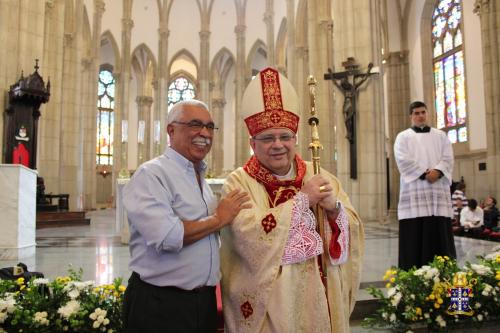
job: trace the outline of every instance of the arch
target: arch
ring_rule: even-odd
[[[254,70],[260,70],[266,67],[258,68],[254,68],[255,62],[259,60],[258,58],[260,57],[264,58],[266,63],[267,63],[267,47],[265,43],[260,39],[257,39],[250,50],[250,51],[247,58],[246,65],[246,77],[247,77],[251,78],[255,73],[251,72]]]
[[[171,76],[175,73],[180,71],[173,68],[173,66],[176,62],[176,61],[183,60],[187,62],[192,64],[194,67],[194,72],[184,69],[190,76],[194,78],[193,83],[197,82],[197,79],[199,70],[199,66],[197,62],[195,57],[186,49],[181,49],[172,57],[170,62],[169,63],[168,68],[168,72]]]
[[[212,61],[210,73],[211,81],[221,92],[224,91],[224,86],[228,75],[230,71],[234,66],[236,62],[235,58],[231,52],[225,47],[222,47],[217,53]]]
[[[297,9],[295,23],[295,29],[296,47],[303,47],[307,46],[307,30],[308,32],[307,25],[307,0],[300,0],[298,4]]]
[[[82,34],[85,53],[85,57],[86,55],[88,57],[91,53],[91,47],[92,37],[89,19],[86,7],[84,5],[83,7],[82,28]]]
[[[281,72],[286,72],[287,58],[287,46],[288,42],[287,27],[287,20],[285,16],[281,22],[276,42],[276,66]]]
[[[132,53],[131,61],[132,69],[133,70],[137,80],[137,96],[152,96],[153,94],[152,83],[156,80],[157,64],[156,60],[152,52],[146,44],[142,43],[136,47]]]
[[[121,61],[119,48],[113,35],[109,30],[107,30],[101,34],[101,40],[100,44],[101,48],[107,43],[109,43],[111,48],[113,52],[113,60],[114,72],[120,72],[121,70]]]

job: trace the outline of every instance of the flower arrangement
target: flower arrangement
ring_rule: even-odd
[[[126,287],[121,284],[121,279],[115,279],[114,284],[97,286],[91,281],[81,282],[82,270],[76,271],[70,268],[69,276],[57,278],[51,282],[47,279],[37,278],[25,282],[23,277],[16,280],[0,280],[0,333],[9,332],[34,332],[43,333],[76,332],[81,333],[96,332],[116,333],[122,331],[122,320],[121,315],[123,296]]]
[[[455,260],[445,256],[436,256],[431,263],[418,269],[402,270],[394,267],[388,270],[383,278],[387,282],[386,286],[387,290],[386,294],[380,289],[373,287],[368,288],[369,293],[380,301],[381,307],[373,314],[363,320],[363,327],[382,328],[388,328],[400,332],[411,332],[413,328],[426,327],[428,331],[444,332],[457,327],[480,327],[485,320],[498,320],[500,316],[500,250],[484,257],[480,257],[477,264],[466,263],[463,268],[459,268]],[[460,300],[455,296],[458,289]]]

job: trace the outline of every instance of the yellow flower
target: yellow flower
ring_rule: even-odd
[[[495,259],[496,263],[500,263],[500,255],[497,255]]]
[[[24,279],[25,278],[21,277],[17,279],[16,282],[18,285],[23,285],[24,283]]]
[[[437,299],[437,303],[442,304],[443,304],[443,299],[439,298]]]
[[[451,259],[447,256],[444,256],[445,261],[446,260],[447,260]]]
[[[391,283],[394,283],[396,280],[393,276],[390,280]]]
[[[120,292],[125,292],[126,288],[124,285],[120,285],[118,289],[119,289]]]
[[[391,287],[391,283],[387,283],[386,286],[386,288],[390,288]]]
[[[500,280],[500,274],[497,273],[497,275],[495,277],[496,280]]]
[[[429,297],[430,300],[434,300],[435,298],[434,294],[430,294]]]
[[[434,306],[437,310],[440,306],[440,304],[438,303],[434,303]]]
[[[422,313],[422,309],[420,307],[416,307],[415,310],[416,315],[420,316]]]

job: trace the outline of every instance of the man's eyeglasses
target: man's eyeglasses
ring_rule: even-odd
[[[209,132],[213,132],[214,130],[218,130],[218,127],[215,127],[214,123],[211,122],[206,124],[198,120],[193,120],[188,122],[176,121],[172,121],[172,123],[174,123],[184,125],[188,127],[193,130],[200,131],[204,128],[206,128]]]
[[[270,144],[276,142],[278,139],[280,142],[284,142],[286,143],[292,141],[295,137],[295,135],[289,134],[281,134],[283,135],[275,136],[271,135],[267,135],[260,137],[254,137],[251,139],[258,141],[259,141],[265,144]]]

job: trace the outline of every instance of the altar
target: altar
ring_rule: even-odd
[[[4,185],[0,193],[0,209],[2,216],[0,223],[0,257],[5,260],[17,260],[28,257],[33,256],[36,251],[35,230],[36,232],[36,189],[37,171],[26,167],[20,164],[0,164],[0,184]]]

